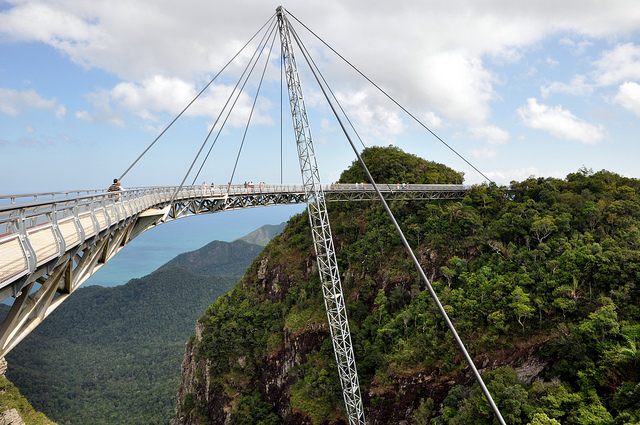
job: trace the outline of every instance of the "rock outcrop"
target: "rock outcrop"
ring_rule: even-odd
[[[232,413],[239,407],[241,392],[249,387],[258,390],[275,409],[283,425],[312,424],[311,418],[291,407],[290,390],[298,378],[296,369],[307,361],[307,355],[320,350],[323,343],[329,336],[328,326],[321,324],[311,324],[303,329],[292,332],[285,328],[282,335],[282,345],[276,350],[267,353],[262,363],[264,367],[257,373],[259,378],[249,383],[232,374],[225,377],[225,392],[216,391],[211,384],[210,365],[200,356],[197,348],[203,337],[203,324],[197,323],[195,337],[187,344],[182,367],[182,381],[177,397],[177,418],[172,425],[229,424]],[[414,410],[419,407],[423,399],[429,398],[433,400],[435,409],[442,411],[444,399],[455,385],[472,385],[475,379],[468,367],[463,372],[443,378],[437,369],[392,374],[385,383],[375,378],[363,392],[367,421],[370,425],[395,423],[400,424],[411,424]],[[548,342],[548,338],[516,343],[512,348],[478,356],[474,360],[481,373],[503,366],[512,366],[518,375],[520,381],[528,383],[538,380],[548,363],[538,355]],[[295,282],[287,280],[285,270],[279,265],[270,263],[266,256],[255,265],[257,282],[266,299],[272,302],[281,302],[284,295]],[[305,273],[317,273],[314,263],[310,258],[302,267]],[[323,422],[334,425],[346,424],[342,419]],[[240,357],[232,360],[243,367],[244,358]],[[371,403],[375,400],[386,400],[381,404]]]

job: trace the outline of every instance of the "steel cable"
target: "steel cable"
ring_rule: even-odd
[[[273,36],[269,52],[266,56],[265,66],[264,66],[259,85],[258,86],[254,100],[247,123],[244,132],[242,140],[234,166],[232,174],[229,182],[232,182],[236,171],[237,166],[244,144],[248,130],[255,108],[260,91],[262,85],[273,47],[275,41],[276,35],[275,28],[274,26]],[[265,43],[262,50],[266,47]],[[257,65],[257,58],[255,63]]]
[[[289,13],[295,20],[314,36],[323,44],[371,84],[401,109],[416,122],[430,133],[439,141],[483,177],[489,182],[495,184],[494,182],[478,169],[446,142],[427,126],[423,123],[409,111],[368,77],[322,39],[293,15]]]
[[[238,91],[238,87],[249,69],[262,45],[264,41],[268,38],[267,34],[271,33],[275,29],[271,29],[266,32],[250,60],[247,63],[247,65],[243,71],[234,88],[217,118],[209,133],[205,142],[206,143],[217,124],[224,111],[227,107],[232,97],[236,95],[234,102],[228,110],[225,118],[220,127],[214,140],[193,180],[192,184],[194,185],[208,159],[210,154],[227,122],[246,84],[251,73],[249,73]],[[277,23],[274,19],[274,28]]]
[[[227,100],[226,104],[222,109],[218,118],[223,114],[226,107],[236,91],[238,85],[251,65],[251,69],[247,75],[241,88],[237,92],[236,97],[232,105],[229,109],[226,117],[207,155],[207,157],[226,123],[250,76],[257,63],[259,58],[264,50],[264,45],[263,44],[268,38],[269,32],[273,32],[276,27],[274,24],[273,28],[265,33],[256,50],[252,56],[236,85],[236,86]],[[172,203],[179,192],[182,188],[190,172],[207,142],[211,133],[214,129],[218,121],[216,119],[216,123],[212,127],[207,136],[199,151],[182,181],[172,197],[171,202]],[[259,50],[260,54],[256,57]],[[260,46],[263,46],[261,50]],[[204,161],[202,165],[204,166]]]
[[[128,168],[122,174],[119,178],[121,181],[124,177],[164,134],[184,113],[200,96],[218,77],[240,54],[274,17],[274,13],[262,26],[228,62],[204,87],[191,101],[152,142]]]
[[[316,73],[296,32],[292,29],[291,31],[295,40],[298,45],[330,107],[341,127],[359,162],[363,168],[367,176],[397,232],[418,273],[425,284],[445,323],[452,334],[458,346],[462,352],[496,417],[501,425],[506,425],[502,416],[473,361],[468,353],[453,324],[449,318],[437,295],[407,240],[405,236],[372,176],[369,170],[348,133],[317,74]]]

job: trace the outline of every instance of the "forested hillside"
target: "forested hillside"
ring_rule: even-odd
[[[110,288],[91,286],[79,289],[7,356],[8,366],[7,376],[36,408],[63,425],[167,424],[174,415],[175,395],[179,385],[181,360],[185,342],[192,333],[194,324],[206,307],[231,288],[240,278],[262,247],[241,241],[231,243],[215,241],[200,249],[179,256],[166,266],[140,279],[134,279],[124,285]]]
[[[640,352],[636,347],[640,329],[640,181],[609,172],[581,169],[563,179],[532,178],[503,187],[488,185],[474,187],[463,201],[393,202],[392,209],[453,322],[479,368],[507,424],[634,424],[640,422]],[[275,238],[255,261],[239,285],[208,308],[187,350],[179,402],[180,424],[228,423],[233,424],[340,424],[345,423],[340,389],[326,321],[307,217],[304,213],[290,220],[283,234]],[[372,424],[494,424],[494,417],[404,250],[396,233],[379,202],[361,203],[330,203],[330,215],[345,294],[367,419]],[[447,167],[421,160],[394,148],[370,148],[362,153],[378,182],[460,183],[462,176]],[[365,181],[356,163],[341,176],[341,183]]]

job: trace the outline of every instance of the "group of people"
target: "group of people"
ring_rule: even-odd
[[[253,181],[245,181],[244,184],[244,188],[253,188],[255,187]],[[260,182],[258,186],[259,189],[266,187],[266,183],[264,182]]]

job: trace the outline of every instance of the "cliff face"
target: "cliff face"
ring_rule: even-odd
[[[211,384],[211,362],[204,359],[200,349],[204,341],[205,326],[200,320],[196,326],[195,336],[186,346],[182,367],[181,384],[177,397],[177,417],[173,425],[227,424],[231,423],[231,415],[238,407],[242,395],[249,389],[255,389],[265,396],[265,401],[272,406],[275,413],[282,419],[282,424],[311,424],[307,417],[292,409],[289,397],[289,390],[296,380],[295,368],[306,362],[306,356],[319,348],[328,335],[328,329],[325,323],[311,324],[300,330],[292,331],[286,327],[282,329],[281,340],[277,348],[266,353],[259,370],[255,371],[255,377],[250,381],[241,373],[247,366],[246,355],[227,359],[240,374],[230,374],[224,377],[224,382]],[[263,294],[265,302],[280,303],[290,287],[297,283],[290,279],[290,273],[280,264],[269,265],[269,257],[264,256],[253,267],[257,286]],[[304,267],[304,273],[318,273],[310,257]]]
[[[285,325],[281,335],[281,345],[275,350],[267,351],[252,379],[241,373],[232,373],[225,376],[223,385],[211,383],[211,362],[205,359],[198,347],[202,346],[205,327],[201,322],[197,322],[195,336],[187,345],[183,362],[181,384],[177,397],[177,418],[172,425],[194,425],[244,423],[239,421],[232,422],[232,413],[237,410],[243,395],[248,390],[258,390],[280,419],[276,422],[287,425],[304,424],[327,424],[342,425],[347,423],[339,415],[319,421],[293,407],[291,401],[291,389],[300,378],[298,369],[307,362],[308,356],[328,348],[330,344],[328,326],[324,323],[307,323],[300,329],[292,330]],[[468,368],[448,376],[443,376],[437,369],[397,371],[386,377],[383,383],[379,377],[374,377],[363,391],[367,420],[370,425],[395,423],[400,424],[414,423],[415,410],[419,408],[426,398],[434,401],[433,409],[442,413],[444,401],[451,389],[458,385],[470,386],[476,380]],[[539,379],[549,362],[538,355],[550,338],[533,338],[518,343],[511,348],[481,355],[475,358],[475,364],[482,373],[504,366],[513,366],[521,382],[530,383]],[[282,303],[295,282],[287,278],[290,273],[280,264],[270,264],[270,256],[262,256],[253,271],[256,283],[264,297],[263,301]],[[237,371],[243,371],[247,367],[245,355],[227,359]],[[305,260],[304,274],[314,276],[318,272],[312,256]],[[384,400],[383,404],[373,405],[373,400]],[[335,402],[341,403],[341,394],[337,394]]]
[[[28,401],[22,396],[17,388],[4,376],[7,369],[7,363],[4,358],[0,358],[0,425],[18,425],[33,424],[56,425],[53,421],[49,420],[44,414],[35,411]]]
[[[509,192],[490,186],[473,188],[462,202],[397,202],[390,206],[459,334],[473,358],[507,424],[546,423],[550,424],[629,423],[640,421],[640,369],[634,343],[640,336],[640,311],[635,302],[640,296],[640,182],[603,171],[592,175],[582,171],[563,180],[533,179],[513,184]],[[305,214],[291,218],[283,233],[271,241],[232,291],[215,302],[198,322],[198,333],[187,346],[178,403],[176,425],[222,424],[346,424],[342,397],[307,218]],[[395,230],[378,203],[332,204],[329,212],[367,421],[373,424],[442,425],[493,424],[494,418],[464,359],[403,249]],[[443,184],[448,176],[411,158],[400,177],[417,176],[415,181],[430,181],[420,176],[422,169]],[[404,159],[396,149],[387,154],[378,148],[374,153],[380,168]]]

